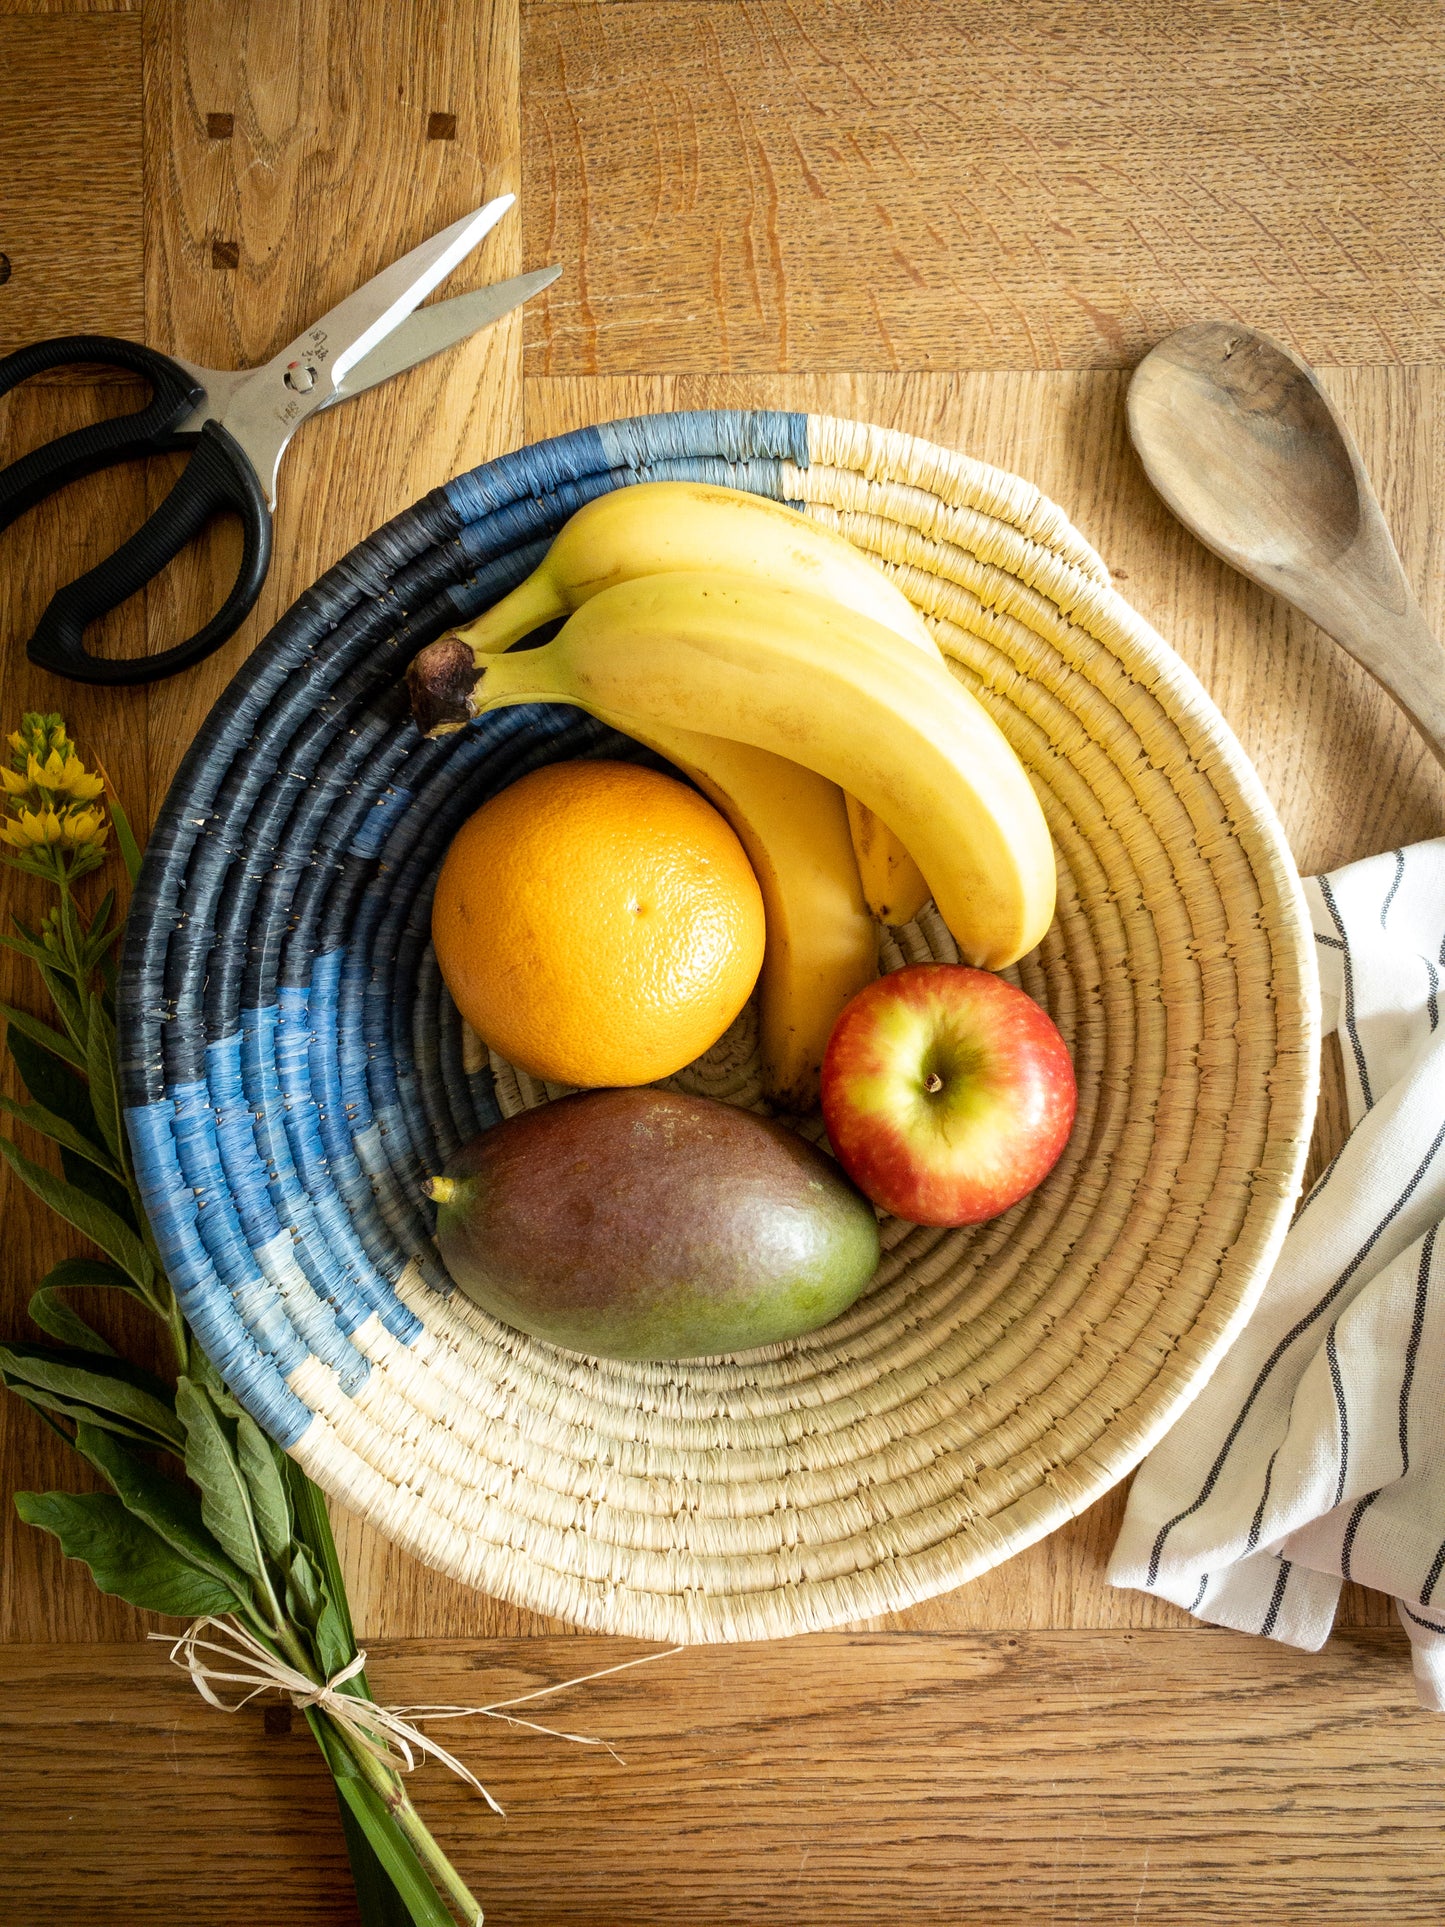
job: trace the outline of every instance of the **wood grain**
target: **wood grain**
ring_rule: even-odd
[[[777,1646],[691,1650],[532,1706],[544,1722],[607,1740],[620,1756],[477,1722],[445,1733],[507,1809],[499,1823],[463,1785],[428,1769],[416,1786],[424,1810],[498,1927],[629,1927],[786,1921],[792,1927],[903,1921],[978,1927],[1031,1923],[1335,1922],[1345,1927],[1439,1920],[1441,1900],[1439,1722],[1414,1707],[1401,1634],[1353,1632],[1316,1656],[1200,1630],[1193,1632],[821,1636]],[[44,1927],[76,1908],[98,1926],[326,1927],[352,1918],[328,1787],[299,1719],[289,1737],[267,1737],[258,1707],[228,1722],[145,1650],[103,1645],[73,1651],[60,1687],[48,1649],[0,1648],[0,1719],[11,1787],[0,1821],[9,1838],[6,1919],[17,1927]],[[456,1645],[435,1641],[373,1651],[377,1689],[396,1700],[489,1703],[639,1656],[627,1641],[530,1640]]]
[[[528,317],[529,373],[1123,367],[1183,322],[1210,315],[1247,320],[1319,362],[1439,361],[1445,345],[1445,256],[1440,245],[1442,157],[1435,135],[1445,94],[1445,14],[1427,0],[1293,0],[1285,7],[1241,1],[1105,0],[1069,9],[1045,0],[895,0],[811,10],[784,0],[699,0],[696,4],[530,5],[523,13],[529,246],[575,265]]]
[[[0,250],[9,262],[9,278],[0,284],[0,353],[44,336],[86,331],[136,336],[143,324],[140,76],[142,27],[138,15],[0,17],[0,183]]]

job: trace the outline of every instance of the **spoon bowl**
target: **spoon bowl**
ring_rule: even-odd
[[[1310,367],[1275,340],[1238,324],[1214,321],[1193,324],[1160,342],[1134,371],[1126,401],[1130,435],[1149,480],[1176,516],[1226,562],[1309,616],[1362,663],[1404,707],[1445,763],[1445,657],[1413,595],[1353,438]]]

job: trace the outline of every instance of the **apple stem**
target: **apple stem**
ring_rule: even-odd
[[[924,1081],[924,1090],[931,1095],[938,1093],[943,1087],[943,1078],[935,1071],[929,1071]]]
[[[458,1186],[454,1180],[441,1176],[428,1178],[421,1186],[423,1194],[439,1205],[453,1202]]]

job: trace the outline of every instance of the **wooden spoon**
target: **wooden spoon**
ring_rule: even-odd
[[[1126,400],[1130,434],[1151,483],[1177,517],[1224,561],[1308,615],[1373,674],[1408,713],[1445,764],[1445,657],[1410,587],[1352,437],[1309,366],[1273,340],[1251,329],[1226,322],[1202,322],[1171,335],[1153,349],[1134,371]]]

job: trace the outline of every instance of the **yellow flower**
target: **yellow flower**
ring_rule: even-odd
[[[89,847],[98,851],[105,844],[106,828],[101,813],[95,809],[85,808],[72,808],[66,812],[62,826],[63,840],[68,847],[78,850]]]
[[[9,821],[0,816],[0,842],[21,853],[19,867],[63,882],[67,877],[79,877],[100,866],[108,837],[107,813],[98,800],[106,787],[103,775],[87,770],[58,714],[27,713],[9,741],[15,752],[13,770],[0,770],[0,807],[9,810]]]
[[[14,847],[25,849],[53,844],[62,841],[63,829],[61,819],[54,810],[48,809],[37,811],[22,809],[17,821],[7,821],[3,826],[5,837]]]
[[[79,756],[71,756],[66,762],[60,787],[68,794],[82,801],[88,801],[102,795],[105,780],[99,775],[88,772]]]

